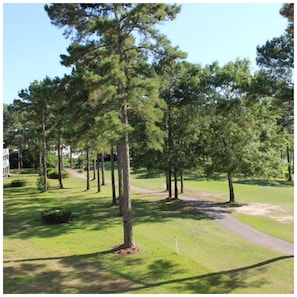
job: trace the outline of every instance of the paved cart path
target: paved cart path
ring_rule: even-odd
[[[254,243],[260,246],[280,253],[285,255],[292,256],[294,255],[294,244],[290,242],[285,241],[260,231],[244,223],[232,216],[232,214],[225,209],[222,205],[207,201],[198,200],[195,198],[183,195],[179,195],[179,199],[183,200],[193,206],[223,227],[230,232],[244,239]],[[135,192],[144,193],[160,196],[167,196],[167,192],[156,192],[149,190],[133,186],[131,186],[131,190]],[[81,178],[86,178],[86,176],[72,169],[67,168],[66,170],[74,176]]]

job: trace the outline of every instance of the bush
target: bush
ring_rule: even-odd
[[[70,210],[62,209],[51,209],[49,210],[43,211],[41,214],[41,218],[44,224],[56,224],[67,223],[73,220],[72,212]]]
[[[75,168],[82,168],[86,167],[87,163],[86,165],[86,156],[80,156],[74,160],[75,163],[74,164]]]
[[[42,192],[44,191],[44,177],[42,174],[37,180],[37,184],[36,182],[37,187],[41,193]],[[47,182],[47,188],[48,188],[50,187],[49,182]]]
[[[59,177],[59,173],[57,169],[49,169],[48,172],[48,177],[52,179],[58,179]],[[62,178],[67,178],[69,177],[69,173],[65,171],[62,171]]]
[[[11,187],[22,187],[26,186],[27,182],[26,180],[22,179],[17,179],[19,180],[15,180],[11,181]]]

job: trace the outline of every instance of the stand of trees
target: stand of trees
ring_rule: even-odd
[[[284,34],[257,48],[257,62],[260,68],[252,74],[248,60],[237,60],[221,66],[216,62],[204,67],[184,61],[186,54],[171,46],[169,41],[154,28],[162,22],[174,19],[181,8],[176,5],[162,4],[82,3],[45,5],[45,9],[54,26],[64,29],[65,36],[73,38],[67,55],[62,55],[62,64],[72,67],[72,74],[64,77],[32,82],[28,88],[19,92],[19,99],[10,105],[4,105],[4,141],[6,146],[18,149],[18,167],[22,170],[24,150],[36,159],[33,163],[38,164],[43,181],[43,191],[47,191],[47,152],[54,149],[58,151],[59,187],[63,188],[62,170],[63,166],[61,147],[67,144],[76,150],[85,151],[87,158],[87,180],[86,189],[90,188],[90,163],[94,161],[94,171],[97,163],[98,192],[100,192],[100,177],[104,185],[104,170],[101,175],[99,165],[104,159],[104,154],[111,154],[113,195],[112,204],[117,204],[115,183],[114,154],[117,158],[118,202],[123,218],[123,248],[134,247],[131,211],[130,186],[130,163],[134,168],[145,167],[150,171],[166,172],[168,196],[178,198],[178,193],[183,191],[183,173],[198,168],[210,178],[219,172],[227,175],[231,203],[235,201],[232,177],[236,175],[247,176],[275,177],[283,174],[283,158],[288,160],[288,180],[292,180],[293,128],[293,41],[294,31],[293,4],[285,4],[280,13],[288,19],[288,27]],[[181,182],[180,192],[177,187],[179,178]]]

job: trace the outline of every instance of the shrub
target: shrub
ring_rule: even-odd
[[[64,209],[51,209],[49,210],[43,211],[41,214],[41,218],[44,224],[56,224],[67,223],[73,220],[72,212],[70,210]]]
[[[17,179],[19,180],[15,180],[11,181],[11,187],[24,187],[27,183],[27,181],[23,179]]]
[[[48,177],[52,179],[58,179],[59,177],[59,173],[57,169],[52,169],[48,170]],[[67,178],[69,177],[69,173],[65,171],[62,171],[62,178]]]
[[[44,191],[44,177],[42,174],[37,180],[37,187],[41,193],[42,192]],[[49,188],[50,184],[49,186],[49,182],[47,182],[47,188]]]

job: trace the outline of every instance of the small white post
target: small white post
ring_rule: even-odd
[[[176,254],[179,254],[178,247],[178,242],[177,237],[175,234],[175,238],[176,250]]]

